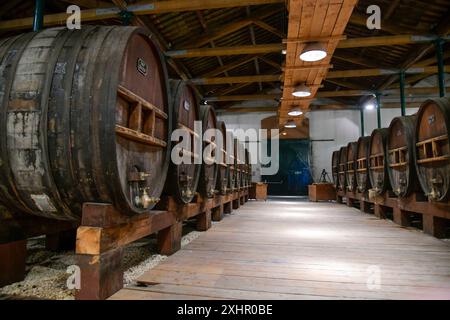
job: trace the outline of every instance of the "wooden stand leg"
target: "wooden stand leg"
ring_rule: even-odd
[[[447,223],[446,219],[441,218],[432,216],[433,215],[424,214],[423,217],[423,230],[424,232],[433,236],[437,238],[445,238],[446,236],[446,231]]]
[[[13,242],[4,244],[0,244],[0,287],[24,280],[25,275],[26,253],[26,248],[27,240],[20,240]]]
[[[240,196],[239,198],[239,202],[241,206],[245,204],[245,200],[244,196]]]
[[[410,226],[410,224],[408,218],[408,213],[403,210],[397,207],[394,207],[393,210],[393,221],[401,226],[406,227]]]
[[[224,215],[224,205],[222,204],[217,207],[212,209],[212,220],[215,221],[221,221],[223,219]]]
[[[50,251],[66,251],[75,249],[76,239],[76,230],[70,230],[66,231],[63,231],[56,233],[46,235],[46,249]]]
[[[224,214],[231,214],[232,212],[232,201],[228,202],[223,204],[223,210]]]
[[[385,208],[382,206],[378,204],[374,204],[374,215],[377,217],[381,219],[385,219],[386,217],[385,212]]]
[[[206,231],[211,228],[211,210],[208,210],[203,213],[199,214],[197,217],[197,230],[200,231]]]
[[[342,204],[343,202],[343,197],[338,195],[337,194],[336,201],[338,204]]]
[[[347,197],[346,200],[347,206],[352,207],[353,207],[354,203],[354,199],[352,199],[349,197]]]
[[[363,200],[360,200],[360,211],[364,213],[370,213],[370,203],[367,202]]]
[[[240,205],[240,201],[238,197],[237,199],[236,199],[231,202],[233,202],[232,206],[234,207],[232,207],[234,210],[239,209]]]
[[[157,244],[158,252],[163,255],[171,255],[181,249],[181,245],[182,227],[182,222],[177,222],[172,225],[158,232],[157,239]]]
[[[123,284],[122,255],[123,257],[122,247],[99,255],[79,255],[77,256],[81,279],[81,287],[76,296],[76,300],[104,300],[123,288]]]

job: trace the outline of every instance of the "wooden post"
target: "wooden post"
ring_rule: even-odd
[[[403,227],[407,227],[410,226],[410,225],[408,217],[408,213],[405,211],[396,206],[396,207],[393,208],[393,218],[394,222]]]
[[[386,208],[379,204],[374,204],[374,215],[379,218],[382,219],[386,219],[385,209]]]
[[[182,226],[182,222],[177,222],[165,229],[159,231],[157,237],[157,248],[159,253],[163,255],[171,255],[181,249]]]
[[[76,299],[84,299],[94,300],[105,299],[112,295],[123,287],[123,273],[122,266],[123,246],[158,231],[158,248],[162,254],[171,254],[180,249],[182,224],[175,219],[175,213],[168,211],[151,211],[133,216],[127,216],[120,213],[111,204],[85,203],[83,207],[81,226],[77,230],[76,252],[81,279],[81,288],[76,294]]]
[[[221,200],[221,204],[218,206],[212,209],[212,221],[220,221],[223,219],[224,215],[224,205]],[[221,197],[222,199],[224,198],[222,197]]]
[[[210,211],[209,209],[204,212],[200,213],[197,217],[197,223],[196,227],[198,231],[206,231],[211,228],[211,209]]]
[[[433,236],[437,238],[445,238],[446,236],[446,228],[448,221],[448,219],[437,217],[428,214],[424,214],[422,215],[423,219],[423,230],[424,232]]]
[[[0,287],[11,284],[15,282],[22,281],[25,276],[26,254],[27,249],[26,248],[27,240],[19,240],[12,242],[8,243],[0,244]]]

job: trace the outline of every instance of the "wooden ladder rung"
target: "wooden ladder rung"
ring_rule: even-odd
[[[143,106],[142,107],[152,111],[160,118],[165,119],[169,118],[168,117],[168,115],[163,111],[151,103],[121,85],[119,85],[118,88],[118,93],[129,102],[134,102],[139,103]]]
[[[442,135],[437,137],[436,137],[421,141],[417,143],[416,144],[417,147],[422,146],[422,145],[434,142],[446,140],[448,139],[448,136],[446,135]]]
[[[407,166],[408,164],[408,162],[401,162],[397,163],[395,163],[388,165],[392,168],[395,168]]]
[[[419,164],[423,164],[437,162],[446,161],[450,160],[450,156],[448,155],[444,155],[446,156],[432,157],[434,158],[418,159],[417,162]]]
[[[144,134],[135,130],[118,125],[116,125],[116,130],[115,130],[117,134],[125,138],[149,145],[153,146],[162,147],[166,147],[167,143],[166,142],[162,140],[146,134]]]

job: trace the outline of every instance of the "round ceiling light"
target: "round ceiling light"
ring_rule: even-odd
[[[286,122],[284,126],[286,128],[295,128],[297,127],[296,123],[292,120],[290,120]]]
[[[323,43],[313,42],[315,43],[310,43],[305,46],[301,54],[300,53],[300,58],[302,61],[311,62],[319,61],[325,58],[327,55],[326,49],[324,44]]]
[[[299,108],[295,108],[290,111],[288,113],[289,116],[299,116],[303,114],[303,111]]]
[[[295,87],[293,91],[292,95],[296,97],[307,97],[311,96],[311,89],[307,86],[305,84],[301,84],[301,85]]]

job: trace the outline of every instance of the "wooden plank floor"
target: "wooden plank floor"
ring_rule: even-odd
[[[436,239],[416,230],[402,228],[390,221],[380,220],[369,214],[363,214],[359,210],[331,203],[312,203],[279,198],[265,202],[251,201],[230,215],[175,254],[138,279],[143,285],[124,289],[114,295],[111,299],[450,299],[450,243]]]

